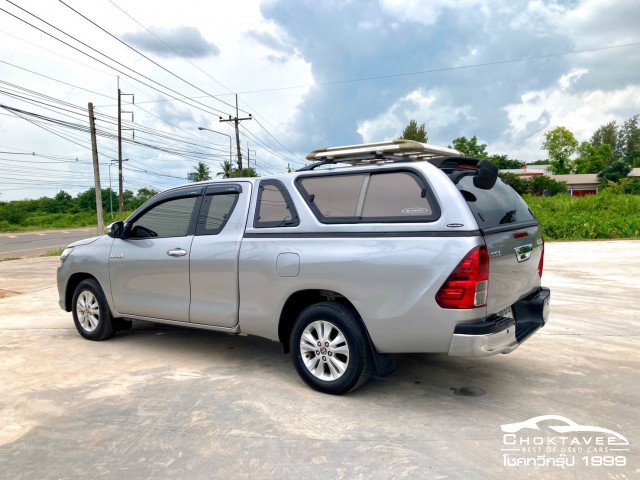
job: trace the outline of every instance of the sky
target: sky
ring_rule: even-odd
[[[635,2],[590,0],[543,1],[479,0],[274,0],[202,1],[44,0],[0,0],[0,201],[51,196],[62,190],[74,195],[94,186],[87,106],[90,101],[95,107],[101,186],[117,188],[117,89],[128,95],[122,96],[124,188],[162,190],[183,183],[199,161],[207,163],[214,177],[225,159],[237,160],[233,123],[219,121],[235,115],[236,94],[239,118],[253,117],[240,123],[241,151],[262,176],[306,165],[305,155],[315,148],[397,139],[411,118],[426,125],[429,143],[446,146],[459,136],[476,136],[492,152],[529,162],[546,158],[540,148],[545,132],[562,125],[572,131],[578,140],[588,140],[595,129],[611,121],[623,122],[640,111],[640,20]]]

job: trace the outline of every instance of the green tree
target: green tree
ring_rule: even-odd
[[[531,177],[527,180],[528,184],[528,193],[535,195],[543,195],[554,196],[554,195],[567,192],[567,186],[566,182],[557,181],[547,176],[541,175]]]
[[[452,148],[453,148],[461,152],[466,156],[474,158],[483,159],[488,159],[489,155],[486,149],[487,145],[479,143],[477,138],[475,135],[470,139],[465,138],[467,137],[462,136],[457,138],[452,141]]]
[[[617,141],[618,137],[618,127],[615,121],[612,121],[598,128],[592,135],[590,143],[595,147],[599,147],[600,145],[607,144],[611,146],[614,151],[616,150]]]
[[[258,176],[256,170],[252,167],[244,167],[241,172],[237,169],[236,168],[233,172],[232,177],[256,177]]]
[[[640,153],[640,128],[638,127],[639,115],[634,115],[621,126],[618,132],[618,146],[620,153],[620,159],[631,164],[633,169],[635,157]]]
[[[220,163],[220,166],[222,170],[215,175],[220,176],[222,176],[222,178],[231,178],[233,175],[234,167],[233,169],[233,165],[230,160],[226,160],[222,163]]]
[[[572,132],[564,127],[560,126],[549,131],[545,135],[545,140],[541,148],[542,150],[546,150],[552,167],[553,173],[558,174],[567,174],[571,172],[571,157],[575,152],[579,144]]]
[[[503,180],[502,181],[512,187],[518,194],[522,195],[528,192],[528,181],[520,176],[512,173],[499,173],[499,177]]]
[[[600,178],[600,182],[604,189],[609,186],[609,182],[619,183],[621,180],[626,179],[631,169],[630,166],[621,161],[614,162],[601,173]]]
[[[499,169],[503,170],[508,169],[519,169],[525,166],[525,162],[518,160],[509,158],[507,155],[501,154],[492,154],[487,159],[496,165]]]
[[[411,119],[407,127],[403,130],[401,138],[420,142],[427,143],[428,139],[425,123],[419,126],[418,125],[415,119]]]
[[[195,166],[194,179],[195,182],[209,180],[211,179],[211,174],[210,169],[204,162],[200,162]]]
[[[610,145],[605,143],[595,147],[590,142],[584,141],[580,143],[577,152],[578,156],[574,162],[575,172],[580,174],[599,173],[605,169],[611,164],[613,156],[613,149]]]

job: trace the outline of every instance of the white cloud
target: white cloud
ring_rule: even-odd
[[[508,105],[503,109],[507,112],[509,123],[509,130],[500,140],[489,145],[489,151],[497,153],[506,153],[515,158],[527,161],[537,160],[544,155],[540,150],[545,132],[557,126],[563,126],[571,130],[579,141],[587,140],[598,127],[613,120],[623,121],[640,111],[640,85],[630,85],[612,90],[598,89],[583,91],[576,88],[580,80],[589,76],[587,69],[574,69],[560,78],[555,85],[543,90],[525,92],[518,103]]]
[[[463,10],[469,8],[481,7],[483,11],[486,11],[486,0],[381,0],[382,7],[401,21],[422,23],[426,25],[433,25],[437,21],[441,11],[445,9],[450,9]]]
[[[438,137],[438,133],[440,129],[456,122],[460,117],[469,118],[469,107],[451,107],[452,101],[444,91],[438,89],[426,90],[419,88],[399,99],[384,112],[374,118],[364,120],[358,123],[357,131],[365,143],[387,140],[398,138],[411,119],[415,119],[420,124],[425,123],[430,143],[445,143],[449,141]]]

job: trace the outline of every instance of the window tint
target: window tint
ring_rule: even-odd
[[[130,236],[132,238],[149,238],[156,237],[160,238],[185,236],[188,231],[192,213],[197,197],[189,197],[170,200],[153,207],[133,223]]]
[[[238,199],[238,193],[233,193],[229,194],[222,194],[206,195],[203,200],[198,217],[196,229],[196,235],[215,235],[221,232],[232,213]]]
[[[339,175],[328,177],[308,177],[301,180],[301,183],[307,193],[307,196],[315,206],[323,217],[353,217],[357,215],[357,207],[363,182],[369,175],[361,174],[355,175]]]
[[[416,174],[406,171],[387,171],[378,173],[365,172],[360,174],[343,174],[299,178],[298,186],[311,209],[322,223],[401,222],[427,222],[436,220],[439,216],[440,211],[424,181]]]
[[[283,184],[276,180],[266,180],[260,182],[254,223],[254,227],[259,228],[268,227],[297,226],[299,223],[298,216],[289,194]]]
[[[433,215],[432,208],[426,196],[426,191],[417,177],[407,172],[396,172],[394,173],[371,175],[364,203],[362,214],[363,219],[379,217],[421,217]]]
[[[457,185],[462,192],[480,227],[485,228],[496,227],[516,223],[532,221],[536,220],[523,199],[508,185],[498,179],[494,187],[489,190],[480,189],[474,186],[472,176],[468,176],[461,179]]]

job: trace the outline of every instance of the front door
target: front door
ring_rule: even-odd
[[[199,197],[191,192],[177,198],[169,197],[160,200],[128,224],[125,230],[125,239],[114,239],[112,246],[109,262],[111,289],[114,306],[119,314],[188,322],[190,297],[189,260],[193,238],[193,229],[192,216]]]

